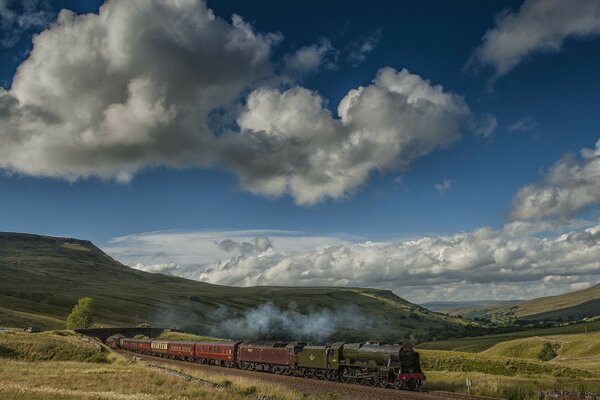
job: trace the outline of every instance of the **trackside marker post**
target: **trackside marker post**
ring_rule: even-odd
[[[467,387],[468,395],[471,395],[470,390],[470,389],[472,385],[472,380],[468,378],[465,381],[465,383]]]

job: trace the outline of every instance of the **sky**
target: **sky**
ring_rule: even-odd
[[[583,289],[600,282],[600,118],[600,0],[541,0],[466,2],[420,1],[381,1],[368,6],[359,1],[305,1],[95,0],[0,0],[0,230],[89,239],[120,261],[135,268],[228,285],[364,286],[390,289],[410,301],[493,299],[525,299]]]

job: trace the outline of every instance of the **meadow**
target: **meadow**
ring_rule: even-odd
[[[199,379],[200,384],[150,368],[141,363],[134,363],[124,357],[111,352],[93,342],[67,331],[56,331],[31,334],[16,331],[0,332],[0,398],[9,400],[175,400],[198,399],[233,400],[263,397],[267,399],[290,400],[325,400],[333,397],[306,396],[289,388],[278,385],[240,377],[235,377],[224,380],[222,376],[185,368],[176,368]]]
[[[471,351],[428,350],[420,349],[422,365],[428,377],[427,388],[433,390],[444,390],[467,393],[465,381],[468,377],[473,383],[471,394],[518,400],[539,398],[539,393],[551,391],[586,392],[600,393],[600,331],[586,334],[571,334],[536,336],[512,340],[492,338],[484,346],[476,339],[474,345],[466,347]],[[549,361],[540,361],[540,355],[545,346],[551,346],[555,354]],[[460,340],[459,347],[465,347],[470,339]],[[477,346],[486,348],[478,352],[472,351]],[[496,344],[488,345],[495,340]]]
[[[29,334],[18,331],[0,332],[0,398],[20,400],[75,399],[127,400],[132,399],[240,399],[261,396],[268,399],[290,400],[309,399],[334,399],[335,397],[306,396],[290,388],[249,378],[231,376],[226,379],[221,375],[182,366],[170,367],[196,378],[195,383],[147,366],[109,351],[94,342],[68,331],[53,331]],[[600,331],[586,334],[568,334],[539,336],[503,341],[480,352],[472,352],[420,349],[422,367],[428,378],[425,384],[425,390],[441,390],[466,393],[465,379],[472,379],[471,394],[516,400],[538,399],[540,392],[565,390],[571,392],[600,392]],[[210,338],[179,332],[165,332],[161,338],[175,340],[206,340]],[[540,361],[539,355],[546,343],[551,344],[556,354],[550,361]]]
[[[528,329],[505,333],[455,339],[431,341],[421,343],[417,346],[419,349],[438,350],[445,350],[469,352],[480,352],[488,349],[499,343],[512,340],[530,337],[543,336],[573,334],[578,334],[586,332],[600,332],[600,320],[596,320],[591,322],[544,328]]]

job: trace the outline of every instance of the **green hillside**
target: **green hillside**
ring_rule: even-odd
[[[438,340],[421,343],[417,346],[422,349],[443,350],[469,352],[481,352],[491,348],[499,343],[507,342],[517,339],[541,336],[545,337],[555,335],[580,334],[586,332],[600,332],[600,320],[595,320],[590,322],[575,324],[567,324],[560,326],[545,328],[526,329],[512,332],[465,338],[445,340]]]
[[[576,368],[583,368],[600,372],[600,332],[595,332],[586,334],[558,335],[539,337],[539,336],[500,343],[481,353],[486,355],[519,358],[524,358],[537,360],[540,352],[545,343],[550,343],[555,349],[557,355],[551,362]]]
[[[544,297],[522,302],[512,305],[497,306],[491,307],[468,310],[462,310],[461,316],[469,318],[492,318],[492,316],[500,314],[509,315],[513,315],[519,319],[531,321],[575,321],[600,316],[600,283],[586,289],[554,296]]]
[[[233,317],[242,318],[247,311],[270,302],[279,309],[293,309],[302,314],[323,313],[337,317],[338,313],[350,306],[351,313],[345,316],[346,320],[337,321],[335,337],[350,339],[356,338],[397,340],[416,334],[417,338],[433,337],[440,332],[447,334],[460,334],[464,325],[463,321],[436,314],[402,299],[389,291],[372,289],[313,287],[256,287],[244,288],[219,286],[165,275],[142,272],[123,265],[110,257],[88,241],[0,232],[0,326],[14,326],[35,325],[46,328],[63,328],[66,316],[80,297],[89,296],[96,299],[97,326],[129,326],[141,322],[147,322],[155,326],[178,327],[200,334],[215,335],[214,327]],[[334,323],[320,314],[318,320],[321,324]],[[274,338],[284,333],[273,331]]]

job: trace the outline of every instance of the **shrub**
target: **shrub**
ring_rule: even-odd
[[[555,358],[557,355],[555,348],[555,347],[556,346],[549,342],[545,342],[543,346],[538,355],[538,358],[543,361],[549,361]]]
[[[86,361],[88,362],[97,363],[111,363],[111,361],[106,354],[107,353],[102,352],[98,352],[89,357]]]
[[[240,394],[248,396],[249,395],[253,395],[257,392],[257,388],[254,386],[250,386],[242,389],[238,389]]]

